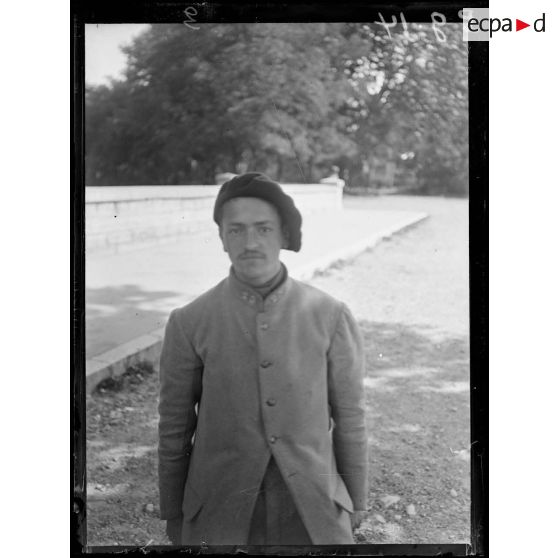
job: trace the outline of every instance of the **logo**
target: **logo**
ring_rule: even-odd
[[[496,33],[503,33],[518,32],[527,28],[531,28],[535,32],[545,32],[546,14],[542,13],[541,17],[534,20],[532,24],[517,18],[493,18],[489,17],[489,8],[466,8],[462,10],[463,17],[463,41],[488,41]]]

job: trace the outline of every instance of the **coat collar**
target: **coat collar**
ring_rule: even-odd
[[[286,267],[281,261],[281,265],[285,271],[285,277],[282,283],[274,290],[267,295],[265,300],[260,293],[249,285],[239,280],[236,276],[231,265],[227,280],[230,291],[240,300],[248,306],[259,309],[257,311],[265,310],[276,305],[279,301],[283,299],[286,293],[289,291],[292,284],[292,280],[289,275]]]

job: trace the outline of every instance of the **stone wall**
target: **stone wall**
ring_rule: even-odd
[[[85,225],[86,229],[86,249],[88,253],[105,252],[115,252],[162,241],[170,238],[207,231],[215,227],[212,218],[213,205],[219,186],[116,186],[114,187],[86,187]],[[333,185],[313,184],[289,184],[282,187],[292,197],[303,216],[317,212],[342,210],[342,187]]]

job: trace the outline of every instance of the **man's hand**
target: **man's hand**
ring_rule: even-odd
[[[182,515],[178,517],[168,520],[167,519],[166,529],[166,533],[171,542],[172,545],[181,545],[181,539],[182,523],[183,519]]]
[[[351,526],[353,530],[359,527],[367,512],[363,511],[356,511],[351,514]]]

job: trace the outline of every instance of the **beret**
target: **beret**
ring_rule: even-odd
[[[256,172],[251,172],[236,176],[222,185],[217,196],[214,207],[213,218],[216,223],[220,224],[222,209],[225,202],[238,197],[253,197],[261,199],[275,206],[281,218],[282,224],[287,228],[289,235],[289,243],[286,249],[298,252],[301,246],[301,231],[302,217],[295,205],[293,199],[284,192],[278,183],[273,181],[264,174]]]

